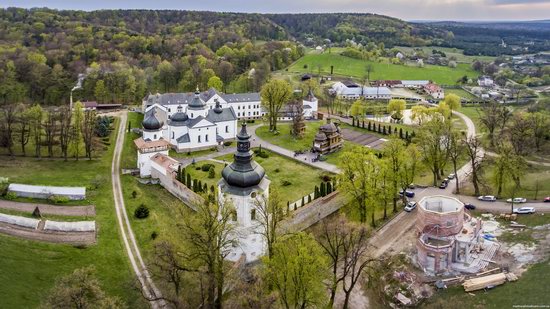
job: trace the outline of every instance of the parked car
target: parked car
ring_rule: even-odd
[[[516,198],[510,199],[512,198],[505,200],[509,203],[525,203],[527,201],[526,198],[516,197],[518,198]]]
[[[545,197],[547,198],[544,198],[543,202],[550,202],[550,197]]]
[[[415,193],[413,191],[407,190],[405,192],[405,196],[411,198],[415,196]],[[401,191],[400,189],[399,195],[403,196],[402,195],[404,194],[402,189]]]
[[[532,214],[536,211],[534,207],[523,207],[519,208],[513,209],[513,213],[518,214]]]
[[[465,206],[464,207],[469,210],[474,210],[476,209],[475,205],[471,204],[472,203],[467,203],[463,205]]]
[[[410,185],[409,183],[408,189],[415,189],[416,187],[417,186],[413,183],[411,183]]]
[[[489,201],[493,202],[496,201],[496,197],[494,196],[488,195],[484,195],[486,196],[480,196],[479,195],[478,200],[483,201]]]
[[[452,173],[450,174],[449,174],[447,178],[450,179],[454,179],[456,176],[456,174]]]
[[[404,208],[405,211],[410,212],[416,208],[417,204],[417,202],[415,201],[409,201]]]
[[[441,189],[446,189],[448,185],[448,183],[444,181],[443,180],[439,187]]]

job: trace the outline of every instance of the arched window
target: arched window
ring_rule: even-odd
[[[198,139],[198,143],[201,143],[201,137],[199,134]]]
[[[205,142],[208,142],[209,141],[208,137],[208,133],[206,136],[205,134]]]
[[[155,133],[154,135],[154,139],[156,140],[157,139],[157,135]]]
[[[226,133],[229,133],[229,127],[230,126],[226,125],[225,130]]]

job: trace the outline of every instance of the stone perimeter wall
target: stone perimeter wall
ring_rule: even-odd
[[[197,203],[203,202],[203,198],[188,188],[177,180],[176,179],[176,171],[167,170],[167,175],[164,175],[154,168],[151,168],[151,177],[159,179],[161,186],[183,202],[188,206],[194,210],[196,210],[193,205]]]

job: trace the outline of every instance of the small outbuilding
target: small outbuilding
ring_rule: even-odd
[[[19,184],[11,183],[8,188],[8,192],[12,192],[16,194],[16,196],[21,197],[33,198],[42,199],[47,199],[53,196],[65,197],[71,200],[84,200],[86,197],[86,187],[65,187],[47,186],[31,185]]]

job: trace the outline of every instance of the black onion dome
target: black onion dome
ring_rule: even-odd
[[[154,110],[150,115],[145,118],[142,123],[143,128],[147,130],[158,130],[163,126],[163,122],[158,119],[155,115],[155,114]]]
[[[312,89],[310,88],[306,97],[306,100],[310,102],[312,102],[316,100],[316,98],[314,94],[313,93]]]
[[[220,103],[218,103],[220,102],[216,100],[216,104],[214,110],[215,113],[220,114],[224,111],[223,110]]]
[[[178,113],[173,114],[170,119],[173,122],[184,122],[188,120],[188,115],[186,113],[180,112],[176,112]]]
[[[246,123],[243,123],[241,130],[237,136],[237,151],[234,156],[234,162],[224,168],[222,172],[222,176],[229,185],[245,188],[257,185],[261,182],[265,175],[265,170],[252,159],[252,152],[250,149],[250,136],[247,132],[246,127]]]
[[[192,109],[205,109],[203,108],[207,105],[206,104],[200,97],[200,93],[198,87],[197,89],[194,96],[194,97],[189,104],[189,108]]]

